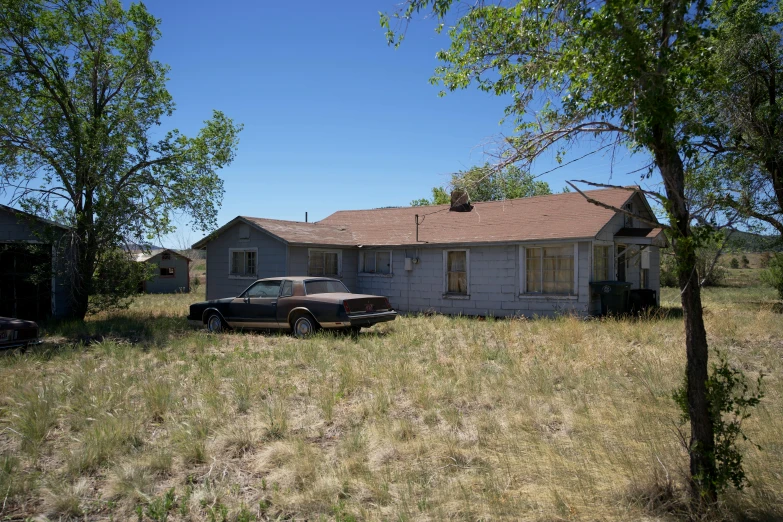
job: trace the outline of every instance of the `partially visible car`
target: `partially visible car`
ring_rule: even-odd
[[[393,321],[398,315],[385,296],[352,294],[339,279],[320,277],[283,277],[257,280],[237,297],[195,303],[191,305],[188,319],[191,324],[198,326],[205,325],[210,332],[219,332],[227,328],[248,329],[277,329],[291,331],[296,337],[306,337],[321,328],[349,330],[357,332],[364,327],[369,327],[380,322]]]
[[[0,349],[23,347],[40,343],[39,336],[39,328],[36,322],[26,320],[4,317],[0,317]]]

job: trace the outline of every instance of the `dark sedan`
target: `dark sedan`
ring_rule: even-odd
[[[343,329],[357,332],[363,327],[369,327],[380,322],[393,321],[398,314],[391,306],[387,298],[382,296],[352,294],[340,280],[321,277],[285,277],[258,280],[246,289],[240,296],[197,303],[190,306],[189,323],[200,326],[206,325],[210,332],[219,332],[228,327],[242,329],[280,329],[293,332],[296,337],[305,337],[319,329]]]
[[[39,343],[39,329],[36,322],[6,317],[0,317],[0,349],[19,347],[24,347]]]

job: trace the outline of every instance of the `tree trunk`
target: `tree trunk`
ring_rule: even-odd
[[[690,217],[684,190],[684,167],[674,143],[661,137],[655,147],[655,158],[663,178],[670,206],[668,210],[674,232],[674,250],[678,271],[685,328],[687,361],[686,366],[686,386],[689,418],[691,427],[691,437],[689,442],[691,489],[694,500],[712,502],[718,499],[714,479],[716,473],[714,427],[712,422],[706,384],[708,377],[708,345],[704,323],[698,275],[696,271],[696,247],[690,226]]]

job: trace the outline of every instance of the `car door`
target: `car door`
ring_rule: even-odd
[[[231,323],[233,327],[262,328],[277,328],[277,302],[281,284],[281,280],[266,280],[256,282],[241,295],[233,300],[230,306]]]

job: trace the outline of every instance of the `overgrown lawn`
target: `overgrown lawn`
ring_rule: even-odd
[[[680,491],[687,473],[687,456],[677,436],[678,412],[670,394],[682,382],[684,359],[683,323],[674,310],[643,320],[583,320],[567,317],[550,320],[484,320],[472,318],[407,317],[366,330],[357,337],[323,334],[302,342],[285,335],[241,333],[212,335],[186,327],[187,305],[203,295],[143,296],[126,312],[91,319],[84,325],[63,323],[45,325],[50,342],[28,352],[0,356],[0,492],[3,515],[16,519],[39,515],[58,518],[176,520],[331,519],[343,520],[512,519],[545,520],[666,520],[684,517]],[[744,426],[753,443],[743,443],[750,488],[728,494],[712,518],[773,520],[783,517],[783,319],[769,289],[705,289],[706,319],[712,350],[720,350],[752,380],[763,371],[765,398]],[[677,308],[677,291],[664,290],[663,306]]]

